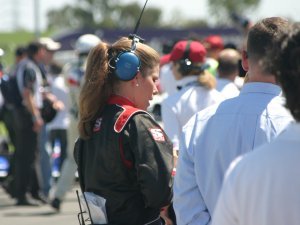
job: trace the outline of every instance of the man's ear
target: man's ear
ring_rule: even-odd
[[[242,53],[242,66],[245,71],[248,71],[249,70],[248,55],[247,51],[243,50]]]

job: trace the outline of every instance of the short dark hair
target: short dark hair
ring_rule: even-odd
[[[29,58],[33,58],[41,48],[44,48],[44,46],[40,43],[36,41],[29,43],[27,47],[27,54]]]
[[[281,85],[284,93],[286,97],[286,105],[295,119],[300,123],[300,22],[291,25],[288,31],[284,33],[277,43],[276,42],[273,50],[269,52],[269,59],[275,73],[277,79]]]
[[[271,18],[266,18],[256,23],[250,30],[248,34],[247,45],[247,51],[248,57],[256,61],[260,60],[265,58],[266,54],[273,46],[273,42],[278,40],[285,31],[287,30],[289,23],[286,19],[279,17],[269,17]],[[265,71],[270,72],[269,68],[265,65]]]
[[[15,51],[15,56],[22,56],[26,54],[26,48],[24,46],[20,46],[16,48]]]

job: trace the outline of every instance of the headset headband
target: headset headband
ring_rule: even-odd
[[[185,48],[183,56],[183,60],[187,60],[186,59],[190,60],[189,56],[190,50],[190,46],[192,41],[190,40],[188,40]]]
[[[133,33],[128,36],[129,39],[132,40],[131,47],[129,51],[128,50],[120,52],[116,58],[114,59],[115,63],[115,67],[109,66],[114,69],[114,73],[119,80],[126,81],[132,80],[136,76],[139,71],[141,62],[140,61],[139,57],[135,54],[135,51],[137,47],[137,43],[142,42],[140,43],[144,42],[144,40],[138,36],[136,35],[142,16],[148,0],[146,0],[146,1],[142,10],[140,16],[134,29]]]

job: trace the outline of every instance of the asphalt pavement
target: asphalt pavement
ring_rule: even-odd
[[[76,190],[80,190],[78,185],[74,185],[73,189],[67,193],[66,199],[62,202],[60,212],[56,212],[51,206],[46,204],[39,206],[31,207],[33,206],[15,206],[15,200],[10,198],[5,192],[3,188],[0,185],[0,225],[79,225],[77,217],[77,213],[79,212],[79,208],[76,194]]]

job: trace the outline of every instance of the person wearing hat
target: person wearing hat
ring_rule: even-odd
[[[210,73],[211,73],[215,76],[217,76],[218,61],[217,61],[219,54],[224,48],[224,44],[223,39],[221,36],[217,35],[209,35],[203,40],[203,44],[205,47],[207,51],[207,58],[206,63],[210,65],[209,69],[208,69]]]
[[[44,106],[48,105],[45,101],[49,102],[49,105],[53,105],[54,112],[51,107],[46,107],[48,112],[52,111],[53,113],[48,114],[47,118],[44,118],[44,125],[41,129],[41,132],[39,136],[40,163],[41,168],[42,186],[42,192],[45,197],[48,197],[49,191],[51,187],[52,181],[52,175],[51,177],[52,169],[52,161],[49,152],[47,148],[48,142],[49,130],[47,127],[49,122],[50,122],[54,119],[56,115],[55,111],[58,112],[62,110],[64,106],[63,102],[57,98],[58,97],[53,94],[52,90],[52,83],[50,73],[50,66],[54,60],[54,54],[61,48],[61,44],[55,41],[49,37],[42,37],[38,39],[38,43],[39,43],[43,46],[44,52],[43,56],[38,64],[41,71],[42,77],[43,89],[42,87],[43,104]]]
[[[215,207],[221,187],[224,175],[231,162],[237,157],[251,151],[255,148],[264,144],[270,142],[290,124],[293,120],[291,115],[284,106],[284,100],[281,94],[281,89],[270,66],[263,64],[267,58],[267,51],[275,47],[273,42],[279,39],[282,33],[289,27],[289,23],[285,19],[278,17],[266,18],[259,22],[250,29],[248,37],[247,50],[242,53],[242,62],[244,69],[248,71],[248,81],[241,90],[240,94],[236,97],[225,100],[219,104],[209,107],[199,112],[192,117],[183,129],[180,148],[180,152],[174,184],[174,199],[173,203],[176,214],[176,218],[179,224],[191,224],[204,225],[211,224],[211,217],[214,213]]]
[[[207,68],[205,63],[206,57],[206,49],[201,43],[197,41],[184,40],[176,43],[171,52],[170,57],[170,61],[172,61],[172,70],[178,85],[179,91],[168,97],[162,102],[162,120],[165,131],[172,141],[174,146],[174,154],[179,150],[179,136],[181,133],[182,128],[185,124],[195,113],[208,106],[219,102],[223,100],[221,94],[215,90],[216,84],[215,78],[206,70]]]
[[[73,144],[78,136],[79,136],[77,127],[78,121],[78,109],[79,111],[78,103],[79,95],[81,88],[86,67],[86,62],[89,52],[97,45],[102,42],[100,38],[93,34],[83,34],[77,38],[74,47],[74,51],[77,56],[76,60],[69,63],[65,65],[63,69],[63,73],[66,78],[66,83],[68,90],[68,104],[65,106],[68,111],[69,119],[69,125],[67,131],[67,142],[66,146],[67,150],[66,158],[63,163],[61,169],[59,178],[56,184],[51,187],[51,192],[53,195],[50,204],[55,211],[59,211],[62,203],[68,190],[70,190],[74,182],[75,178],[75,173],[77,169],[77,166],[74,160],[73,153]]]
[[[16,74],[16,79],[21,98],[20,103],[15,105],[13,111],[13,117],[15,132],[15,153],[14,157],[15,161],[14,166],[14,176],[15,180],[14,184],[16,203],[18,205],[26,206],[37,205],[35,202],[28,198],[27,193],[30,189],[31,194],[34,199],[41,200],[40,195],[40,179],[38,167],[39,154],[36,153],[39,151],[39,138],[44,122],[40,110],[43,106],[42,95],[41,90],[43,86],[42,79],[42,73],[39,66],[45,52],[44,47],[38,42],[30,42],[27,47],[27,57],[20,61],[17,67]]]
[[[54,54],[61,48],[61,44],[60,43],[53,40],[52,38],[48,37],[42,37],[37,41],[43,45],[46,51],[43,59],[43,63],[45,67],[46,70],[49,70],[49,66],[53,61]]]
[[[179,141],[182,128],[189,119],[198,111],[207,107],[208,106],[223,100],[223,98],[219,92],[215,90],[216,84],[216,80],[206,69],[207,67],[205,63],[206,55],[206,51],[203,45],[199,41],[183,40],[175,44],[170,54],[171,68],[173,74],[176,80],[177,87],[179,90],[175,93],[170,95],[162,102],[161,109],[163,126],[165,131],[173,144],[173,151],[175,168],[177,162],[179,146]],[[172,207],[168,210],[172,216]]]

